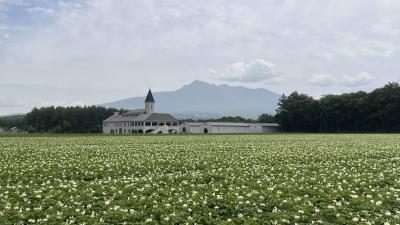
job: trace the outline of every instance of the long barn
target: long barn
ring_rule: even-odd
[[[221,122],[186,122],[179,125],[179,132],[184,133],[262,133],[275,132],[279,130],[279,124],[275,123],[243,123]]]

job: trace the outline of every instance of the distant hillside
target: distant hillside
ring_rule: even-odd
[[[215,118],[228,115],[232,115],[253,118],[257,118],[262,112],[275,113],[275,112],[280,95],[265,89],[252,89],[240,86],[218,85],[211,84],[201,81],[195,80],[195,81],[175,91],[165,92],[153,92],[156,103],[156,111],[170,113],[179,118]],[[102,104],[102,106],[128,109],[143,108],[145,96],[130,98],[108,103]]]
[[[9,120],[18,119],[22,119],[24,118],[26,114],[19,113],[17,114],[11,114],[0,116],[0,119],[5,119]]]

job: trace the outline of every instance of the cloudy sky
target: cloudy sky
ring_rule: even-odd
[[[218,84],[224,83],[269,89],[278,93],[289,93],[296,90],[318,97],[322,94],[364,90],[368,91],[391,81],[400,81],[400,0],[201,0],[9,0],[0,0],[0,115],[29,111],[34,106],[55,105],[97,104],[124,98],[143,95],[150,86],[155,91],[174,90],[196,79]]]

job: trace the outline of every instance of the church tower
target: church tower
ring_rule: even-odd
[[[145,100],[145,113],[148,114],[154,113],[154,108],[155,102],[150,88],[147,95],[147,96]]]

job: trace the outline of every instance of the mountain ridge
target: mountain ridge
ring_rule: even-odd
[[[261,88],[253,89],[241,86],[232,86],[225,84],[217,85],[198,80],[194,81],[174,91],[153,92],[154,97],[156,102],[155,107],[157,112],[163,112],[172,114],[178,118],[214,118],[224,116],[239,116],[251,118],[256,118],[263,113],[273,113],[274,115],[280,95],[269,90]],[[99,105],[103,106],[128,109],[143,108],[145,96],[135,97],[127,98]]]

